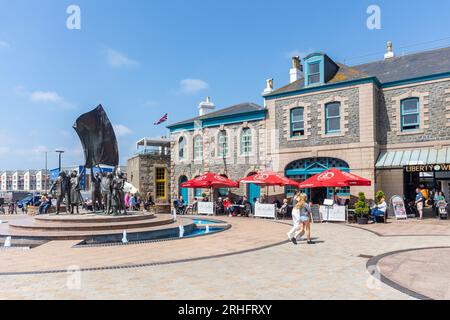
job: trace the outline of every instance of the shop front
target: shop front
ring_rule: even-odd
[[[450,148],[444,148],[440,149],[424,149],[418,150],[386,151],[381,153],[376,165],[377,171],[377,177],[379,178],[381,188],[389,191],[390,196],[397,195],[401,195],[408,199],[414,199],[417,188],[423,187],[429,190],[436,190],[442,191],[447,199],[450,199]]]

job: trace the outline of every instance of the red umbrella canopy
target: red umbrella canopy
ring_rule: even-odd
[[[334,168],[316,175],[298,185],[301,189],[308,188],[333,187],[363,186],[371,186],[371,181],[367,179],[363,178],[351,173],[341,171]]]
[[[249,177],[244,178],[240,180],[241,183],[254,184],[262,186],[298,186],[298,182],[295,181],[282,176],[274,172],[266,171],[268,172],[261,172]]]
[[[180,185],[183,188],[238,188],[239,184],[227,178],[217,174],[211,173],[205,173],[203,175],[188,181]]]

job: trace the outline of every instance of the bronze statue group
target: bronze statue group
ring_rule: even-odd
[[[105,172],[93,174],[93,170],[91,168],[92,191],[92,211],[97,212],[102,212],[108,215],[116,215],[127,214],[125,205],[124,196],[125,178],[123,172],[116,170],[112,173]],[[83,200],[81,192],[80,180],[85,170],[84,168],[79,174],[75,170],[68,176],[64,171],[60,173],[58,177],[50,189],[50,193],[55,192],[57,201],[56,206],[56,214],[60,214],[61,204],[65,199],[66,208],[66,212],[72,214],[79,214],[79,206],[83,204]]]

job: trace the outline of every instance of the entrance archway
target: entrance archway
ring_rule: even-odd
[[[347,162],[340,159],[327,157],[318,157],[316,158],[309,158],[296,160],[287,165],[285,169],[285,175],[291,179],[300,182],[304,181],[315,175],[332,168],[347,172],[350,172],[350,168]],[[305,191],[308,195],[310,199],[317,203],[322,203],[324,199],[332,197],[332,188],[326,188],[320,189],[306,189]],[[350,196],[350,188],[338,188],[336,190],[338,195],[342,197]],[[296,188],[288,187],[286,189],[286,196],[291,198],[294,194]]]

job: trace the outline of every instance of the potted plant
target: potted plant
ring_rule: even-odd
[[[361,191],[358,195],[358,200],[355,204],[355,214],[357,218],[357,223],[360,224],[368,224],[369,218],[369,212],[370,210],[366,200],[365,194]]]

